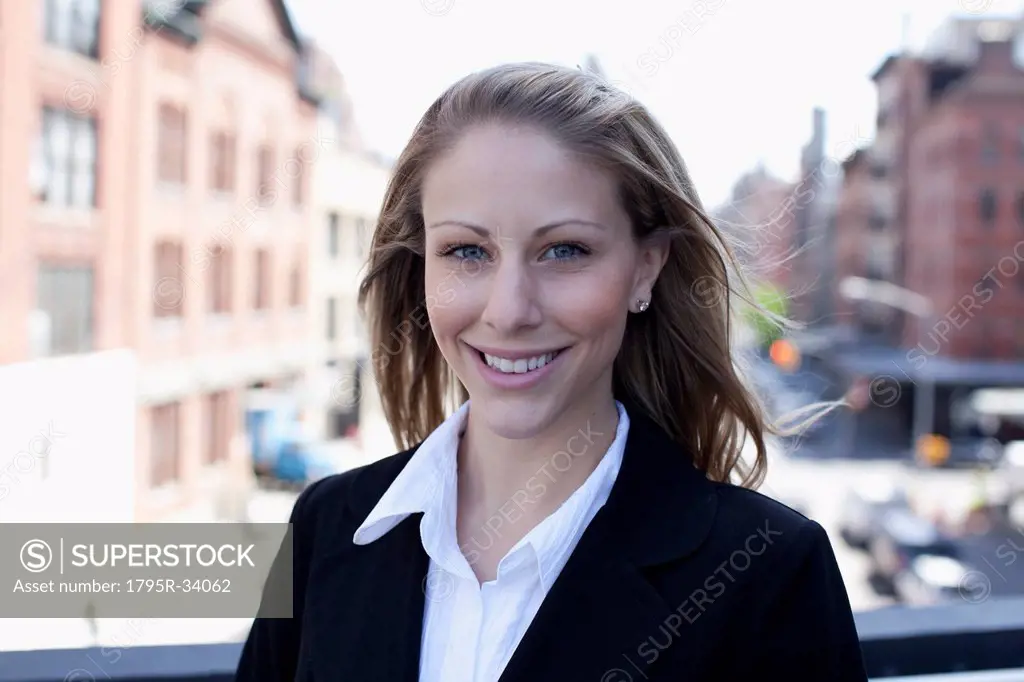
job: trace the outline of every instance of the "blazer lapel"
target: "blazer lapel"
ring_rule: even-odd
[[[668,604],[646,577],[647,568],[691,554],[710,532],[716,509],[716,496],[713,484],[693,466],[691,458],[650,420],[628,407],[631,424],[622,466],[607,503],[594,518],[554,584],[499,681],[504,682],[532,682],[539,679],[570,679],[615,680],[644,679],[658,655],[645,657],[640,654],[649,638],[658,636],[678,604]],[[682,641],[673,646],[682,655],[691,643]]]
[[[311,621],[316,641],[311,656],[317,679],[334,680],[365,680],[374,679],[415,682],[418,678],[425,597],[423,585],[429,566],[429,558],[422,547],[418,530],[423,514],[413,514],[382,537],[368,545],[351,547],[357,556],[348,556],[336,562],[322,561],[320,579],[330,580],[333,588],[318,591],[325,598],[311,606],[318,614]]]

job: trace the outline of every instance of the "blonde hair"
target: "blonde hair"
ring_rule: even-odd
[[[619,179],[622,204],[630,216],[637,240],[659,233],[666,235],[669,251],[646,313],[629,316],[621,348],[613,367],[615,397],[642,410],[694,459],[694,464],[712,480],[729,481],[739,476],[741,486],[758,487],[766,475],[766,435],[774,433],[755,394],[745,384],[735,367],[732,349],[734,298],[751,301],[728,242],[703,209],[684,163],[667,133],[643,106],[596,75],[570,68],[536,62],[502,65],[467,76],[447,89],[427,110],[395,165],[372,241],[367,271],[359,290],[359,303],[367,319],[372,345],[371,362],[390,429],[400,446],[408,449],[425,438],[445,419],[447,406],[465,401],[469,396],[443,358],[425,315],[429,303],[424,281],[424,231],[420,191],[426,169],[471,126],[489,123],[525,124],[545,131],[584,158],[611,170]],[[741,453],[747,436],[755,448],[753,462],[745,462]]]

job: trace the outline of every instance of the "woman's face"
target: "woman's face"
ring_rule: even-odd
[[[470,394],[475,419],[482,418],[490,431],[509,439],[528,438],[540,433],[569,411],[578,413],[611,398],[613,362],[622,342],[627,316],[639,297],[647,300],[664,259],[664,250],[655,245],[642,248],[633,238],[630,222],[619,201],[618,187],[612,174],[570,156],[553,138],[534,129],[494,125],[471,129],[429,168],[423,184],[423,211],[426,230],[425,281],[429,318],[439,348]]]

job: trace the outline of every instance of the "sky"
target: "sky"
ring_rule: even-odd
[[[870,75],[901,44],[917,45],[947,16],[981,14],[1005,15],[1022,11],[1024,0],[679,0],[631,0],[624,2],[581,0],[396,0],[349,2],[334,0],[288,0],[299,29],[319,42],[338,62],[355,103],[357,124],[370,145],[393,158],[401,151],[419,117],[444,88],[470,72],[506,61],[534,60],[581,66],[589,53],[597,56],[608,76],[646,105],[668,130],[682,154],[706,206],[712,207],[726,200],[735,179],[760,163],[785,179],[798,180],[800,150],[810,137],[813,107],[827,110],[827,153],[840,159],[873,136],[876,99]]]

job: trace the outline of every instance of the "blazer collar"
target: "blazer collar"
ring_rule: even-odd
[[[599,515],[601,522],[609,525],[607,530],[598,529],[594,534],[605,537],[622,551],[631,563],[642,567],[651,566],[685,556],[695,550],[710,533],[716,510],[717,497],[714,484],[694,466],[691,454],[672,441],[665,431],[637,407],[627,405],[627,409],[633,417],[622,468],[606,505]]]
[[[683,558],[697,550],[711,532],[717,508],[716,486],[694,467],[692,457],[670,439],[666,433],[638,409],[627,405],[632,422],[620,475],[607,502],[589,526],[548,595],[501,676],[500,682],[515,682],[542,679],[643,679],[652,661],[619,653],[634,650],[661,627],[678,604],[669,604],[648,579],[645,568]],[[676,643],[681,651],[697,644],[689,641]],[[634,669],[641,677],[631,677]],[[562,636],[571,630],[572,638]]]

